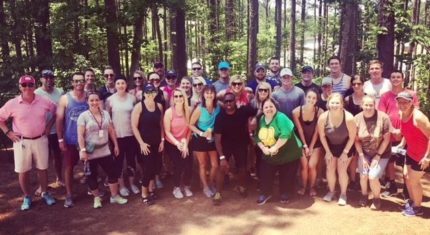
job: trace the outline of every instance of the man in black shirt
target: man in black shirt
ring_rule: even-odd
[[[228,91],[224,96],[224,108],[215,120],[215,125],[214,129],[216,148],[219,155],[220,163],[220,170],[217,179],[217,192],[213,199],[214,205],[219,205],[221,201],[221,196],[220,192],[224,182],[224,177],[228,172],[229,168],[228,161],[230,157],[234,156],[237,170],[238,169],[238,181],[239,186],[237,188],[241,196],[246,197],[247,195],[247,190],[245,186],[248,149],[249,139],[248,125],[249,119],[255,116],[256,112],[252,107],[248,105],[237,108],[235,104],[235,95]]]
[[[322,92],[321,87],[314,83],[313,82],[314,75],[314,71],[312,67],[310,66],[304,66],[301,71],[302,78],[300,82],[295,85],[303,90],[305,94],[311,88],[312,88],[317,91],[318,91],[320,95]]]

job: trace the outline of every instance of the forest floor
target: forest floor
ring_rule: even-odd
[[[31,210],[22,213],[19,209],[22,199],[17,177],[13,170],[12,157],[0,152],[0,234],[186,234],[344,234],[427,234],[430,230],[430,174],[426,175],[423,181],[425,188],[424,211],[425,217],[406,218],[400,214],[402,201],[398,198],[394,197],[385,198],[382,203],[382,211],[376,211],[358,207],[359,192],[348,192],[348,205],[343,207],[337,205],[336,201],[329,203],[323,201],[322,197],[327,190],[321,189],[315,198],[305,196],[293,198],[289,204],[279,204],[277,197],[262,206],[256,204],[257,193],[255,187],[251,187],[249,196],[243,200],[229,185],[225,190],[223,204],[219,206],[213,206],[211,201],[203,195],[198,184],[197,175],[195,175],[193,188],[195,193],[193,197],[180,200],[174,199],[171,193],[171,180],[166,180],[166,186],[160,193],[161,198],[155,205],[148,207],[142,204],[138,196],[130,196],[128,205],[123,206],[109,204],[106,197],[103,208],[99,209],[92,209],[92,198],[86,194],[86,186],[79,182],[81,171],[76,171],[76,185],[75,207],[69,209],[63,208],[65,188],[50,189],[57,200],[57,204],[50,207],[46,206],[40,198],[35,198]],[[33,171],[32,178],[32,186],[36,188],[36,175]],[[250,185],[256,185],[255,181],[250,180]],[[54,174],[50,172],[51,179]]]

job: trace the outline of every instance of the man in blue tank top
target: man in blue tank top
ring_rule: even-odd
[[[72,82],[73,90],[67,93],[61,97],[57,108],[56,125],[59,145],[64,155],[65,167],[64,171],[65,173],[66,197],[64,205],[67,208],[73,206],[72,193],[73,168],[77,163],[79,159],[79,153],[77,149],[78,142],[77,131],[77,120],[80,114],[88,109],[88,105],[86,101],[86,97],[84,89],[85,83],[84,74],[80,72],[77,72],[72,75]]]

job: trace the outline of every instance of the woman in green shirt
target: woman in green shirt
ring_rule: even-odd
[[[295,177],[299,164],[299,160],[302,155],[302,144],[295,134],[293,122],[284,114],[278,111],[277,103],[271,98],[264,101],[262,105],[263,109],[263,116],[260,118],[257,133],[257,143],[263,154],[260,167],[261,181],[261,193],[257,201],[260,206],[266,203],[272,196],[272,187],[276,173],[279,172],[280,200],[281,203],[287,203],[289,200],[288,194],[293,192],[294,188]]]

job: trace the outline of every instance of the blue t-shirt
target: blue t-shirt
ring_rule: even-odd
[[[292,112],[295,108],[304,104],[305,92],[304,94],[303,90],[295,86],[294,85],[291,89],[287,90],[286,90],[282,87],[278,89],[273,93],[272,97],[278,102],[279,106],[279,111],[280,111],[285,114],[293,121],[293,117]]]

